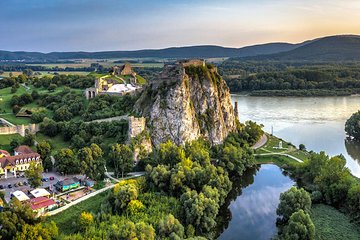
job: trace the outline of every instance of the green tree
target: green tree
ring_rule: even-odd
[[[304,211],[300,209],[292,214],[287,225],[286,227],[285,225],[284,231],[281,235],[280,239],[289,240],[314,240],[315,238],[315,227],[311,219],[309,214]]]
[[[351,137],[352,137],[357,140],[360,140],[360,111],[359,111],[355,113],[346,121],[345,126],[345,130],[347,134]]]
[[[49,91],[52,92],[57,88],[57,85],[55,84],[50,84],[48,88]]]
[[[125,172],[129,172],[133,167],[134,163],[134,158],[133,151],[127,145],[121,144],[115,144],[111,146],[111,154],[110,154],[115,167],[115,173],[117,177],[119,172],[120,172],[123,179]]]
[[[50,156],[51,152],[51,147],[50,143],[44,140],[44,141],[39,142],[36,147],[37,151],[37,153],[39,153],[40,154],[42,159],[44,159]]]
[[[27,177],[29,184],[32,188],[36,188],[42,185],[42,178],[43,168],[40,164],[32,162],[31,162],[29,167],[25,172],[25,176]]]
[[[54,114],[54,120],[57,121],[69,121],[73,116],[73,114],[69,111],[68,107],[64,105],[64,106],[61,107],[56,110]]]
[[[183,206],[185,213],[185,220],[187,224],[192,224],[196,228],[198,233],[207,232],[217,225],[215,220],[219,210],[219,194],[216,188],[212,188],[208,186],[204,186],[203,192],[198,193],[194,190],[188,190],[180,196],[180,200]]]
[[[13,150],[19,146],[20,146],[20,141],[17,139],[15,138],[11,140],[10,145],[11,149]]]
[[[114,193],[115,201],[114,200],[115,208],[116,210],[121,212],[122,211],[127,207],[130,202],[130,201],[135,200],[138,198],[138,190],[136,186],[132,184],[129,184],[121,186],[120,187],[118,191],[114,189]]]
[[[50,223],[41,223],[34,225],[32,225],[26,224],[22,226],[22,230],[21,232],[17,232],[15,239],[16,240],[25,240],[23,239],[32,240],[40,240],[38,239],[45,240],[51,240],[57,238],[58,234],[58,229],[55,223],[56,222],[51,221]]]
[[[276,211],[279,216],[281,216],[281,219],[283,222],[287,222],[292,214],[295,212],[299,210],[303,210],[307,213],[309,213],[311,208],[311,201],[310,194],[303,189],[299,189],[295,187],[291,187],[288,191],[280,194],[280,202]]]
[[[28,224],[32,225],[38,222],[40,219],[35,218],[35,214],[28,204],[23,204],[14,198],[10,203],[10,207],[2,212],[0,212],[0,236],[4,239],[13,239],[17,232],[21,232],[23,225]]]
[[[24,145],[33,146],[35,142],[35,138],[33,134],[27,133],[29,134],[26,134],[23,140],[22,144]]]
[[[320,173],[315,179],[315,183],[319,185],[319,189],[323,194],[325,199],[328,204],[333,204],[337,206],[346,200],[348,191],[351,186],[353,182],[353,178],[350,176],[350,172],[346,166],[346,159],[342,156],[335,156],[330,159],[320,171]]]
[[[94,224],[94,218],[92,214],[87,212],[82,212],[79,218],[78,226],[80,231],[84,231],[89,227]]]
[[[156,159],[158,164],[163,164],[167,165],[174,166],[182,160],[185,159],[185,152],[182,146],[178,146],[174,143],[169,140],[165,143],[160,144],[160,145],[156,152]]]
[[[159,221],[158,228],[159,237],[162,238],[166,238],[170,236],[174,239],[183,239],[184,237],[184,228],[178,219],[177,219],[171,214],[168,215]]]
[[[46,135],[50,137],[52,137],[56,136],[59,132],[59,128],[57,123],[53,120],[46,117],[45,117],[40,125],[40,130]]]
[[[96,144],[91,144],[91,146],[89,147],[85,147],[79,150],[78,154],[78,158],[80,161],[81,169],[81,173],[82,173],[89,177],[93,179],[101,179],[104,173],[104,166],[105,162],[102,157],[103,156],[103,152],[101,148]]]
[[[79,173],[80,171],[79,167],[79,162],[74,153],[71,149],[67,148],[63,148],[62,150],[61,148],[55,156],[55,166],[60,173],[69,174]]]

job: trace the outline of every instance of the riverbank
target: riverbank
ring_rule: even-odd
[[[320,97],[343,96],[349,96],[356,95],[360,94],[360,89],[356,88],[355,89],[347,88],[345,89],[301,89],[295,90],[291,89],[275,90],[260,90],[241,92],[234,92],[230,93],[233,95],[242,96],[247,96],[270,97]]]

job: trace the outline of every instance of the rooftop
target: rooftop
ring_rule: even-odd
[[[21,202],[24,201],[31,199],[23,192],[18,190],[18,191],[13,192],[12,195]]]
[[[25,154],[35,153],[36,152],[32,150],[29,146],[25,145],[21,145],[14,149],[15,152]]]
[[[43,197],[50,196],[50,193],[44,189],[42,188],[37,188],[30,192],[35,198],[39,197]]]
[[[30,200],[30,205],[33,210],[35,210],[50,206],[56,204],[54,200],[46,197],[38,197]]]

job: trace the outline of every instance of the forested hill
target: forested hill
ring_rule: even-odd
[[[114,51],[92,52],[53,52],[49,53],[31,52],[20,52],[0,51],[0,60],[14,60],[37,61],[52,61],[68,59],[98,59],[121,58],[178,58],[205,58],[228,57],[243,57],[277,53],[292,50],[301,45],[302,44],[279,43],[270,43],[266,44],[256,45],[240,48],[230,48],[218,46],[205,45],[203,46],[175,47],[163,49],[151,50],[123,51]]]
[[[288,61],[360,61],[360,36],[354,35],[342,35],[340,36],[333,36],[317,39],[304,45],[292,50],[285,52],[267,55],[256,56],[247,59],[256,60],[265,60]]]

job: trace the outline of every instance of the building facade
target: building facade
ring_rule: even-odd
[[[19,172],[23,172],[27,170],[32,162],[38,164],[42,164],[42,161],[40,155],[27,146],[18,146],[20,147],[14,149],[14,156],[4,156],[0,158],[0,175],[4,175],[6,179],[7,178],[9,173],[12,173],[16,178],[16,176]]]

